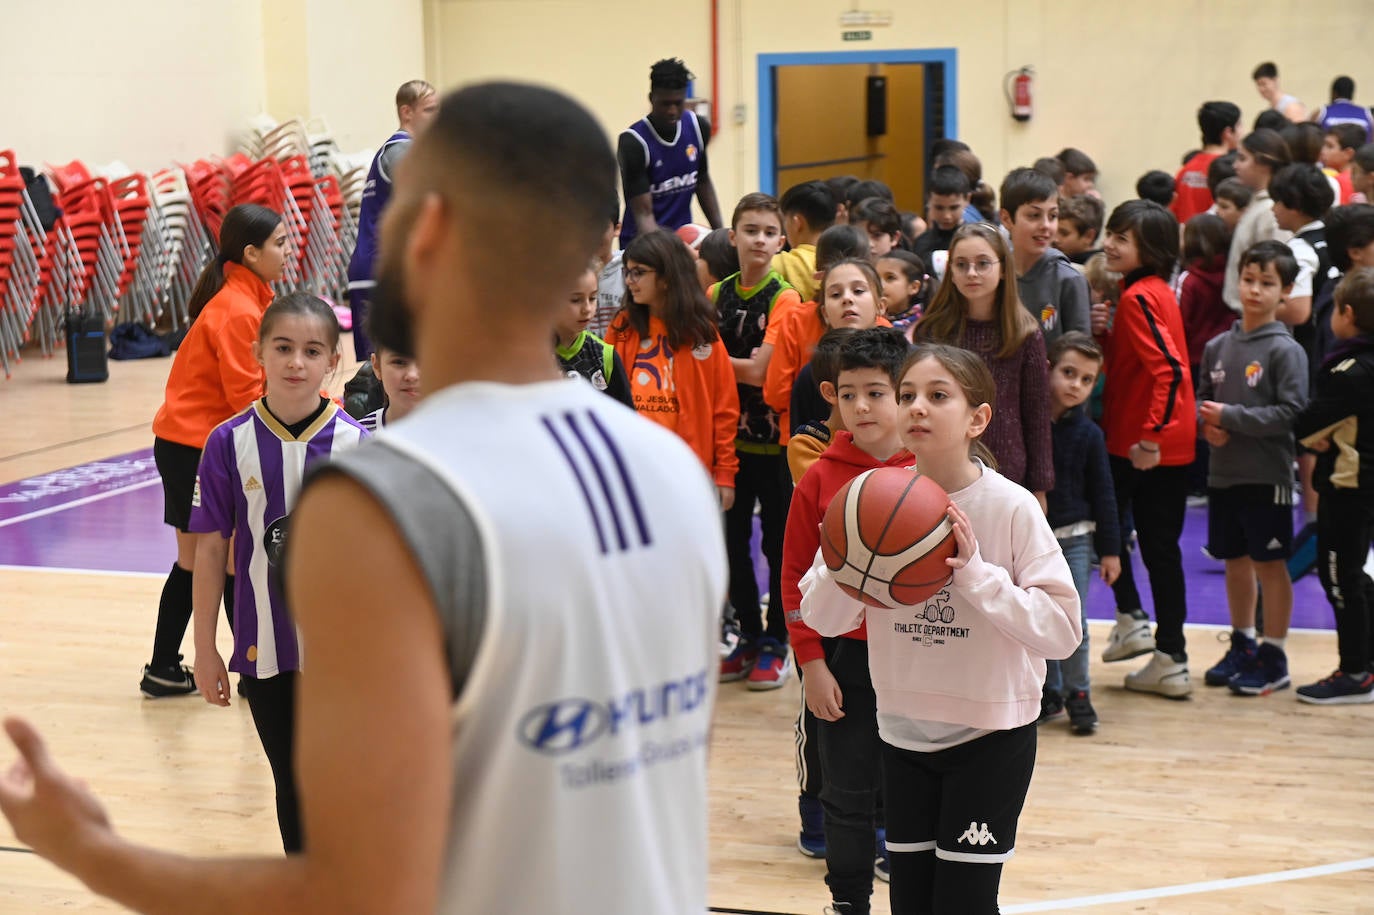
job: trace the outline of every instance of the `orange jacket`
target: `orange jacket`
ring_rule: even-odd
[[[694,451],[705,466],[717,486],[734,488],[738,462],[735,445],[739,421],[739,402],[733,366],[722,341],[717,337],[708,347],[680,347],[673,353],[672,366],[673,384],[678,402],[676,432]],[[622,315],[608,328],[605,341],[613,346],[629,373],[633,374],[637,356],[641,349],[641,337]],[[666,332],[657,318],[651,318],[650,336]]]
[[[152,429],[157,438],[201,449],[213,428],[243,410],[263,394],[263,373],[251,350],[257,339],[262,316],[275,294],[252,270],[234,263],[224,264],[225,284],[209,301],[190,328],[176,354],[166,384],[164,402],[155,417]]]
[[[768,364],[763,390],[764,401],[779,414],[780,444],[786,446],[792,431],[790,408],[792,390],[798,374],[809,362],[816,345],[828,329],[821,317],[819,308],[815,302],[809,301],[784,311],[777,309],[768,329],[770,336],[776,323],[778,329],[775,337],[765,336],[765,342],[774,344],[774,350]],[[892,323],[885,317],[879,314],[875,326],[889,327]]]

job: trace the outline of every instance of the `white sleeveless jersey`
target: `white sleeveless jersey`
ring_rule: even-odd
[[[405,420],[388,426],[375,448],[396,450],[428,468],[454,491],[475,526],[485,584],[477,646],[454,706],[452,822],[440,912],[575,913],[677,913],[706,911],[707,834],[706,763],[717,669],[718,618],[726,587],[726,566],[716,493],[693,453],[675,436],[581,383],[564,380],[532,385],[464,384],[433,394]]]

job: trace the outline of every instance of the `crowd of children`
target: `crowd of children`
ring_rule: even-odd
[[[1231,647],[1203,679],[1240,695],[1265,695],[1290,685],[1284,644],[1293,602],[1294,504],[1311,508],[1323,584],[1338,618],[1339,670],[1296,691],[1308,703],[1374,702],[1373,586],[1360,568],[1374,530],[1374,443],[1360,418],[1374,398],[1374,266],[1374,207],[1366,203],[1374,149],[1361,125],[1275,125],[1244,133],[1236,104],[1208,101],[1197,113],[1202,142],[1177,171],[1153,170],[1137,182],[1137,197],[1108,209],[1096,189],[1097,164],[1076,148],[1011,171],[994,194],[967,145],[941,140],[932,151],[923,212],[905,214],[882,183],[842,177],[741,198],[730,225],[691,244],[663,230],[624,253],[625,299],[610,333],[632,374],[633,406],[691,441],[721,488],[731,565],[732,636],[722,647],[721,679],[769,690],[790,677],[788,641],[805,698],[797,723],[802,852],[826,857],[833,912],[867,913],[875,875],[890,880],[894,911],[994,911],[1000,865],[1010,853],[1033,759],[1035,726],[1066,715],[1075,734],[1094,733],[1085,606],[1093,567],[1113,592],[1117,615],[1101,654],[1107,662],[1149,656],[1124,686],[1174,699],[1193,692],[1185,635],[1188,599],[1179,540],[1190,498],[1208,500],[1208,554],[1225,564]],[[927,611],[867,608],[835,587],[817,554],[819,521],[835,491],[866,469],[911,466],[945,486],[959,546],[950,584],[933,599],[969,633],[938,650],[891,634]],[[955,674],[993,660],[1015,673],[994,688]],[[750,541],[759,514],[768,593],[756,587]],[[1156,620],[1145,614],[1131,554],[1141,554]]]
[[[1333,675],[1295,690],[1299,700],[1322,705],[1374,701],[1374,584],[1363,571],[1374,528],[1374,310],[1374,125],[1341,116],[1353,87],[1340,82],[1320,120],[1243,130],[1236,104],[1207,101],[1196,114],[1202,141],[1175,172],[1152,170],[1136,182],[1137,196],[1108,210],[1096,189],[1097,164],[1072,147],[1008,173],[994,193],[968,145],[943,139],[931,151],[923,212],[905,213],[882,182],[842,177],[741,197],[726,228],[651,229],[612,252],[620,217],[611,209],[602,249],[571,290],[550,348],[560,367],[683,438],[716,484],[731,569],[719,679],[771,691],[799,674],[804,698],[797,725],[801,851],[825,859],[834,912],[866,914],[875,878],[890,879],[893,911],[992,912],[1034,765],[1036,726],[1066,715],[1075,734],[1094,733],[1085,606],[1093,566],[1112,591],[1116,612],[1102,660],[1149,659],[1125,678],[1125,688],[1180,699],[1193,692],[1185,634],[1188,599],[1179,540],[1189,498],[1207,498],[1207,553],[1224,564],[1231,644],[1203,681],[1250,697],[1289,687],[1285,639],[1293,608],[1294,544],[1307,536],[1336,619],[1339,663]],[[276,213],[260,216],[219,270],[231,293],[258,300],[240,332],[267,371],[267,396],[216,429],[177,438],[162,413],[158,432],[201,466],[194,502],[167,516],[182,532],[219,532],[174,567],[144,691],[155,696],[199,688],[211,703],[228,704],[230,691],[213,639],[220,592],[238,592],[234,659],[276,777],[285,846],[300,849],[288,736],[296,651],[275,591],[253,594],[248,561],[273,540],[240,536],[235,578],[223,577],[231,532],[246,522],[228,494],[255,485],[288,508],[295,492],[274,478],[239,480],[238,440],[276,436],[289,460],[302,464],[327,427],[335,449],[403,418],[421,395],[419,366],[382,347],[369,362],[381,390],[348,420],[315,394],[337,355],[338,327],[308,300],[283,297],[257,321],[283,254]],[[958,550],[934,612],[962,635],[938,643],[894,637],[904,620],[929,619],[929,608],[869,608],[836,588],[818,554],[818,524],[836,490],[862,472],[877,467],[914,468],[945,487]],[[174,652],[191,603],[192,568],[197,611],[195,680]],[[1140,553],[1156,619],[1145,614],[1131,555]],[[221,395],[217,419],[250,403],[248,387]],[[761,594],[753,563],[756,514],[768,588]],[[223,293],[187,338],[222,320]],[[1309,527],[1295,539],[1294,508],[1301,505]],[[973,674],[992,663],[1006,674],[990,680]]]

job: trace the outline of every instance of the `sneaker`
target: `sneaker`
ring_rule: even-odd
[[[722,660],[730,655],[740,643],[741,639],[740,628],[733,616],[733,609],[727,608],[730,615],[722,617],[719,650]]]
[[[792,667],[787,647],[770,638],[764,637],[759,643],[756,661],[748,675],[746,685],[748,689],[757,691],[777,689],[784,685],[791,673]]]
[[[1287,688],[1291,682],[1289,675],[1286,655],[1283,650],[1266,642],[1259,644],[1254,655],[1250,657],[1228,684],[1232,692],[1241,695],[1267,695],[1272,692]]]
[[[855,915],[858,911],[852,903],[842,902],[835,902],[823,908],[823,915]]]
[[[1125,687],[1131,690],[1154,693],[1168,698],[1185,699],[1191,692],[1191,685],[1186,660],[1179,660],[1179,656],[1174,656],[1155,650],[1144,668],[1129,674],[1125,678]]]
[[[1070,693],[1065,700],[1070,726],[1075,734],[1084,735],[1091,734],[1096,730],[1098,723],[1098,717],[1090,701],[1088,691],[1078,690]]]
[[[1257,650],[1256,641],[1237,630],[1232,630],[1229,637],[1230,647],[1220,661],[1204,673],[1204,683],[1209,686],[1224,686],[1248,664],[1252,662]],[[1223,638],[1219,633],[1218,640]]]
[[[1047,687],[1042,687],[1041,709],[1037,724],[1043,724],[1063,715],[1065,710],[1064,698],[1057,692]]]
[[[1126,612],[1116,611],[1116,624],[1110,634],[1108,643],[1102,654],[1102,661],[1111,662],[1129,659],[1155,651],[1155,644],[1148,617],[1142,610],[1137,609]]]
[[[143,668],[139,689],[144,697],[154,699],[195,693],[197,689],[191,668],[184,665],[155,669],[148,665]]]
[[[758,648],[752,641],[740,638],[736,643],[731,651],[722,658],[719,678],[720,682],[732,682],[747,678],[755,665],[758,654]]]
[[[1354,704],[1374,702],[1374,673],[1367,672],[1361,677],[1355,677],[1338,670],[1327,677],[1315,683],[1300,687],[1296,691],[1299,701],[1315,704]]]
[[[826,845],[824,829],[824,817],[822,805],[818,798],[799,795],[798,799],[801,828],[797,842],[798,848],[803,855],[813,858],[826,858]]]
[[[890,883],[891,879],[889,858],[885,843],[885,829],[879,827],[876,831],[876,854],[874,866],[874,874],[877,879],[886,883]]]

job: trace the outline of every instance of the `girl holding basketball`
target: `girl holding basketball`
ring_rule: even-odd
[[[290,518],[306,467],[356,445],[368,433],[319,390],[338,360],[339,323],[330,306],[311,294],[299,292],[276,298],[264,314],[252,353],[266,376],[267,394],[209,433],[198,470],[189,526],[198,536],[194,577],[195,678],[202,696],[212,705],[230,705],[229,675],[216,645],[217,607],[225,587],[224,567],[233,540],[237,613],[233,621],[234,647],[228,668],[240,674],[240,684],[274,777],[278,822],[285,851],[298,853],[303,845],[293,766],[294,696],[302,659],[295,628],[283,598],[280,571]]]
[[[991,371],[977,355],[948,345],[920,344],[905,363],[898,390],[903,445],[915,455],[919,470],[949,493],[948,504],[923,506],[934,523],[945,514],[957,544],[957,554],[946,561],[951,580],[922,605],[885,609],[868,606],[839,589],[820,554],[801,583],[803,619],[823,636],[840,635],[867,621],[870,665],[883,755],[883,783],[893,914],[981,915],[995,913],[1002,865],[1013,854],[1017,823],[1031,779],[1046,658],[1067,657],[1081,639],[1079,603],[1069,569],[1041,509],[1030,493],[1001,475],[982,439],[993,416],[995,393]]]
[[[1020,302],[1014,277],[1007,276],[1010,252],[999,231],[985,223],[968,223],[959,228],[952,236],[944,278],[913,330],[913,340],[954,345],[975,352],[986,361],[996,385],[996,399],[985,438],[988,449],[997,457],[1002,475],[1034,492],[1043,509],[1047,504],[1046,493],[1054,484],[1051,444],[1050,400],[1046,348],[1039,326]]]
[[[606,338],[629,371],[631,393],[636,411],[673,431],[693,449],[714,480],[723,511],[732,506],[738,459],[735,448],[739,417],[739,402],[734,370],[715,324],[715,310],[697,280],[694,259],[683,241],[671,231],[659,230],[637,235],[624,250],[625,304],[609,326]]]

